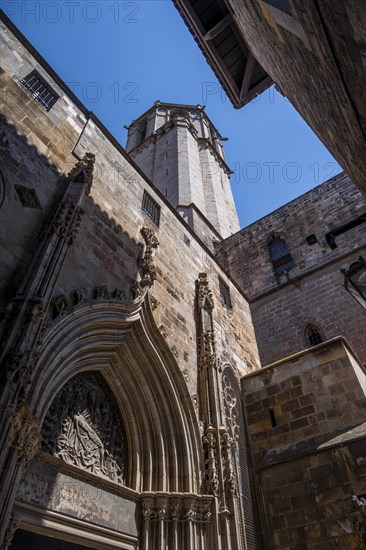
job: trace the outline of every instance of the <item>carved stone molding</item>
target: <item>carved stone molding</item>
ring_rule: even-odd
[[[39,431],[39,421],[31,416],[26,405],[23,404],[15,411],[10,412],[11,420],[11,429],[8,443],[9,447],[16,449],[18,460],[22,465],[24,467],[26,467],[30,461],[37,453],[40,449],[42,438]]]
[[[157,277],[157,273],[156,268],[153,262],[154,249],[158,247],[159,243],[153,231],[150,228],[142,227],[141,232],[145,242],[145,248],[143,256],[138,259],[137,262],[139,269],[139,277],[132,287],[134,299],[140,299],[145,293],[154,283]]]
[[[102,376],[98,373],[83,373],[70,380],[58,393],[52,403],[46,416],[42,427],[43,443],[43,450],[71,464],[96,475],[104,477],[121,484],[125,483],[127,471],[127,446],[123,423],[113,397]]]
[[[142,515],[144,520],[157,521],[161,520],[183,522],[188,520],[198,522],[209,522],[211,517],[212,497],[205,495],[201,495],[185,493],[160,493],[150,494],[146,495],[142,495],[141,499],[142,505]]]

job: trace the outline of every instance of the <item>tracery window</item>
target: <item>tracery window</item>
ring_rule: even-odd
[[[276,275],[279,275],[292,268],[295,264],[290,253],[289,248],[286,242],[283,238],[279,237],[274,237],[269,243],[269,252],[271,261]]]

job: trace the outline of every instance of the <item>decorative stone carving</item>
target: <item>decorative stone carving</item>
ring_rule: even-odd
[[[167,338],[167,334],[166,327],[164,325],[160,325],[159,330],[162,335],[165,339]]]
[[[42,207],[40,203],[36,192],[33,188],[20,185],[15,185],[15,189],[18,196],[23,207],[31,208],[33,209],[42,210]]]
[[[42,429],[43,441],[43,450],[69,463],[94,474],[107,478],[117,483],[125,483],[127,468],[127,449],[125,433],[119,412],[109,389],[99,373],[84,373],[73,378],[59,391],[51,405],[47,414]]]
[[[209,287],[208,283],[207,274],[205,273],[200,273],[199,278],[197,282],[197,301],[199,309],[213,310],[214,306],[214,302],[213,295]]]
[[[155,311],[157,308],[159,303],[157,299],[151,296],[150,297],[150,302],[152,311]]]
[[[110,298],[110,294],[106,285],[100,285],[102,286],[97,286],[95,289],[95,298],[98,299],[108,299]]]
[[[42,438],[39,432],[39,424],[38,419],[32,418],[26,405],[22,404],[17,410],[10,413],[11,419],[11,430],[8,443],[9,447],[16,449],[19,462],[25,467],[27,466],[29,462],[35,455],[39,451]]]
[[[180,519],[181,515],[182,506],[182,502],[180,498],[172,498],[170,503],[171,517],[173,521],[176,521]]]
[[[143,256],[139,258],[137,262],[139,269],[139,279],[134,284],[131,289],[135,300],[142,297],[147,289],[151,287],[156,279],[157,273],[153,260],[154,249],[156,249],[159,243],[153,231],[150,228],[142,227],[141,232],[145,242],[145,250]]]
[[[216,357],[215,340],[214,332],[210,330],[203,332],[200,337],[199,344],[199,364],[201,368],[205,368],[210,367],[217,368],[218,362]]]
[[[4,536],[3,545],[4,550],[7,550],[11,544],[16,530],[17,530],[19,523],[20,520],[13,515],[12,513]]]
[[[171,349],[172,352],[175,357],[177,358],[179,357],[179,353],[177,348],[174,344]]]
[[[191,395],[192,405],[193,403],[194,408],[198,408],[199,404],[199,399],[197,395],[195,394],[193,395]]]
[[[222,380],[223,394],[225,411],[226,421],[231,435],[234,441],[238,440],[240,431],[239,422],[239,414],[237,398],[236,393],[231,383],[230,379],[228,375],[224,373]]]
[[[206,488],[209,493],[217,496],[219,495],[220,485],[218,474],[217,463],[217,458],[216,447],[217,443],[215,433],[215,429],[211,426],[209,426],[206,431],[203,437],[203,440],[205,451]]]
[[[85,191],[86,195],[89,195],[91,188],[93,180],[93,173],[95,160],[95,156],[93,153],[87,152],[81,160],[77,162],[67,176],[70,181],[85,184]]]
[[[51,305],[52,312],[53,314],[53,319],[55,319],[65,313],[68,307],[66,296],[62,294],[52,300]]]
[[[75,304],[77,305],[82,303],[86,303],[88,300],[88,289],[87,289],[83,287],[82,288],[75,290]]]
[[[190,380],[190,376],[189,375],[188,369],[185,369],[182,371],[183,377],[187,384]]]
[[[225,487],[227,491],[234,496],[238,496],[237,461],[237,451],[240,432],[240,420],[237,395],[232,385],[228,374],[224,372],[222,380],[224,406],[227,428],[221,432],[221,439]]]
[[[223,466],[224,480],[226,491],[230,494],[234,496],[238,496],[238,487],[236,471],[235,464],[235,460],[236,444],[233,439],[226,430],[221,434],[221,440],[222,458]]]
[[[144,497],[142,501],[142,511],[143,519],[146,520],[150,520],[154,519],[155,515],[154,504],[154,498],[152,497]]]
[[[212,501],[212,497],[188,493],[173,493],[169,494],[165,493],[150,493],[146,495],[142,495],[141,501],[142,505],[142,516],[144,520],[157,521],[172,521],[183,522],[188,520],[198,522],[210,522]]]

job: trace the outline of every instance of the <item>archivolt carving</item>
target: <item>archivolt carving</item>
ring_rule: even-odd
[[[43,450],[67,462],[94,474],[106,477],[117,483],[125,483],[127,467],[127,450],[125,433],[121,419],[113,398],[101,375],[94,373],[80,374],[67,383],[59,392],[51,405],[44,421],[42,429],[43,440]]]

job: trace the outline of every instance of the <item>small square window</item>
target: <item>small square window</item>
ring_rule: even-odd
[[[49,85],[41,76],[36,70],[34,70],[24,78],[20,81],[23,85],[31,94],[43,107],[47,112],[49,111],[59,98],[59,97]]]
[[[152,220],[159,228],[160,218],[160,207],[152,197],[145,191],[143,196],[142,205],[142,209]]]
[[[226,306],[229,308],[233,307],[232,306],[230,294],[230,291],[228,286],[219,276],[219,286],[221,302]]]

